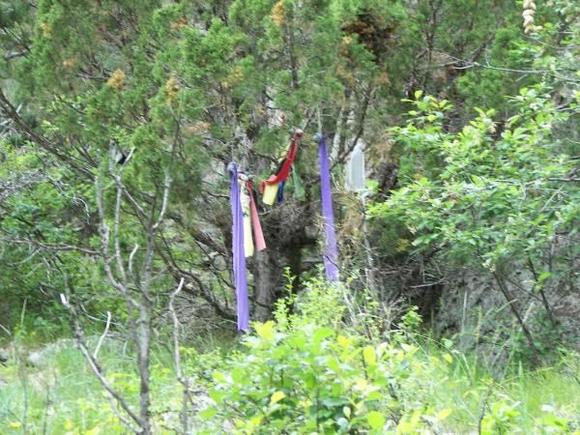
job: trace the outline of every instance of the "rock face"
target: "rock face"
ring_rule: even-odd
[[[483,272],[477,272],[467,269],[460,269],[447,273],[448,278],[442,289],[438,305],[438,311],[433,325],[438,334],[448,336],[455,336],[458,341],[458,346],[463,349],[478,349],[487,359],[487,363],[492,365],[500,359],[505,357],[502,344],[506,342],[510,335],[518,326],[514,323],[515,319],[504,297],[494,284],[492,277],[488,276]]]
[[[50,343],[39,349],[31,352],[27,355],[26,361],[30,366],[41,368],[45,367],[53,356],[59,352],[65,349],[70,348],[75,348],[76,344],[75,340],[66,338],[62,338],[52,343]]]
[[[0,348],[0,363],[4,364],[7,363],[10,357],[10,355],[8,351],[6,349]]]
[[[480,355],[490,364],[497,365],[509,357],[508,352],[518,348],[517,343],[521,342],[523,351],[526,341],[521,332],[522,328],[513,311],[512,306],[517,311],[536,342],[540,351],[554,349],[561,342],[580,350],[580,295],[574,289],[578,288],[578,278],[571,275],[560,276],[546,283],[543,289],[545,299],[539,291],[534,274],[527,269],[525,264],[510,271],[505,271],[497,277],[489,271],[468,269],[456,269],[448,272],[438,301],[437,312],[433,320],[433,326],[438,334],[456,337],[461,348],[478,350]],[[509,301],[501,290],[502,284]]]

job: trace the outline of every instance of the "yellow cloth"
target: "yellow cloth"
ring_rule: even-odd
[[[273,205],[276,199],[278,190],[278,183],[270,185],[266,183],[263,194],[263,200],[262,198],[263,203],[269,205]]]

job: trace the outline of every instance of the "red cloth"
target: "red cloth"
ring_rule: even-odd
[[[298,149],[299,144],[303,134],[301,131],[297,131],[292,137],[290,146],[288,150],[287,154],[281,167],[277,174],[270,176],[267,180],[263,180],[260,184],[260,192],[263,192],[266,184],[270,185],[279,183],[284,181],[288,178],[293,163],[296,157]]]
[[[253,185],[252,181],[247,181],[246,184],[250,200],[250,211],[252,226],[253,227],[254,239],[257,251],[261,251],[266,249],[266,245],[260,221],[254,196]]]

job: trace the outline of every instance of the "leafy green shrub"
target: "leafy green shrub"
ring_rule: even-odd
[[[561,272],[562,280],[571,271],[566,262],[567,249],[561,241],[563,236],[572,239],[577,234],[580,196],[574,182],[577,163],[559,130],[579,114],[576,103],[560,108],[554,103],[549,85],[544,84],[522,89],[509,103],[513,116],[503,122],[493,110],[476,109],[478,115],[457,132],[451,130],[446,120],[452,108],[449,102],[417,92],[407,125],[390,129],[394,141],[402,150],[399,179],[401,187],[392,193],[389,199],[370,205],[370,214],[385,227],[407,229],[400,234],[384,233],[394,238],[386,245],[395,245],[401,237],[409,241],[409,256],[428,256],[432,263],[444,264],[445,273],[463,266],[492,281],[499,297],[504,298],[520,326],[526,349],[516,352],[534,363],[554,349],[553,342],[562,336],[549,296],[560,291],[553,265],[562,262]],[[525,297],[520,300],[521,307],[513,302],[516,297],[507,290],[506,281],[515,279],[513,271],[523,271],[522,277],[516,277],[516,287],[541,301],[542,309],[535,309],[524,321]],[[509,347],[518,351],[517,336]],[[523,278],[527,272],[534,278]]]
[[[417,93],[407,126],[390,129],[396,141],[408,151],[401,162],[401,187],[385,202],[370,206],[371,215],[391,223],[404,224],[413,236],[412,244],[417,251],[442,250],[448,258],[459,263],[468,262],[494,271],[515,261],[539,257],[546,245],[558,231],[570,231],[577,215],[577,190],[563,182],[574,166],[573,159],[565,153],[554,133],[557,126],[568,118],[570,114],[556,109],[545,87],[524,88],[510,103],[518,113],[508,120],[502,132],[493,118],[495,112],[477,109],[479,115],[458,133],[449,133],[444,124],[446,113],[451,108],[448,102]]]
[[[341,333],[335,329],[314,324],[302,324],[298,327],[286,329],[279,328],[274,321],[254,325],[256,334],[245,338],[244,343],[248,353],[235,356],[226,371],[219,371],[214,374],[215,387],[209,392],[216,405],[204,411],[207,418],[231,421],[239,432],[268,433],[286,431],[329,433],[348,433],[352,431],[367,430],[376,433],[401,425],[409,429],[427,427],[426,418],[417,418],[431,414],[431,423],[437,423],[437,416],[430,404],[414,401],[423,387],[412,374],[429,370],[425,363],[414,358],[418,347],[402,343],[398,344],[381,343],[375,346],[367,344],[356,336]]]
[[[433,385],[419,381],[433,367],[446,369],[448,362],[440,360],[433,366],[415,356],[420,347],[403,342],[404,331],[394,334],[388,342],[373,344],[339,322],[345,310],[340,286],[314,279],[308,283],[308,292],[295,303],[296,312],[289,315],[287,303],[279,303],[275,321],[254,324],[255,333],[242,339],[245,351],[234,355],[224,368],[214,373],[214,384],[209,393],[214,403],[202,413],[211,424],[231,424],[233,429],[240,433],[273,433],[288,432],[349,433],[355,431],[368,431],[381,434],[387,428],[394,429],[398,426],[408,431],[437,425],[451,412],[444,410],[438,413],[429,400],[421,401],[417,397],[428,397],[428,389]],[[408,316],[410,325],[416,326],[416,312]]]
[[[479,426],[484,434],[516,432],[522,428],[538,428],[547,433],[562,433],[570,427],[570,416],[574,414],[574,406],[561,408],[561,397],[537,397],[536,385],[549,385],[551,375],[543,378],[520,375],[501,384],[493,379],[454,348],[450,339],[440,343],[420,343],[426,339],[420,335],[421,318],[413,306],[401,319],[398,330],[390,332],[381,342],[372,341],[354,325],[348,325],[340,320],[348,309],[343,286],[314,279],[306,283],[308,290],[295,299],[279,302],[275,321],[254,324],[254,332],[242,338],[242,348],[223,361],[210,382],[209,395],[212,403],[201,412],[207,434],[217,430],[229,433],[258,434],[287,433],[399,433],[476,431]],[[527,390],[537,399],[526,401]],[[577,390],[573,385],[565,395]],[[295,312],[288,313],[291,304]]]

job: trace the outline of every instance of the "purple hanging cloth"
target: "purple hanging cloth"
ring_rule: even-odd
[[[239,331],[249,331],[249,307],[248,292],[246,274],[246,264],[244,248],[244,229],[242,208],[240,198],[240,188],[238,180],[238,174],[237,165],[232,161],[228,166],[231,182],[230,187],[230,191],[232,218],[232,241],[233,267],[237,304],[237,326]]]
[[[327,146],[323,135],[320,133],[316,135],[319,143],[319,155],[321,188],[321,196],[323,221],[325,232],[325,245],[323,257],[324,261],[326,276],[329,281],[336,281],[339,279],[338,260],[338,252],[335,231],[330,176],[329,158]]]

